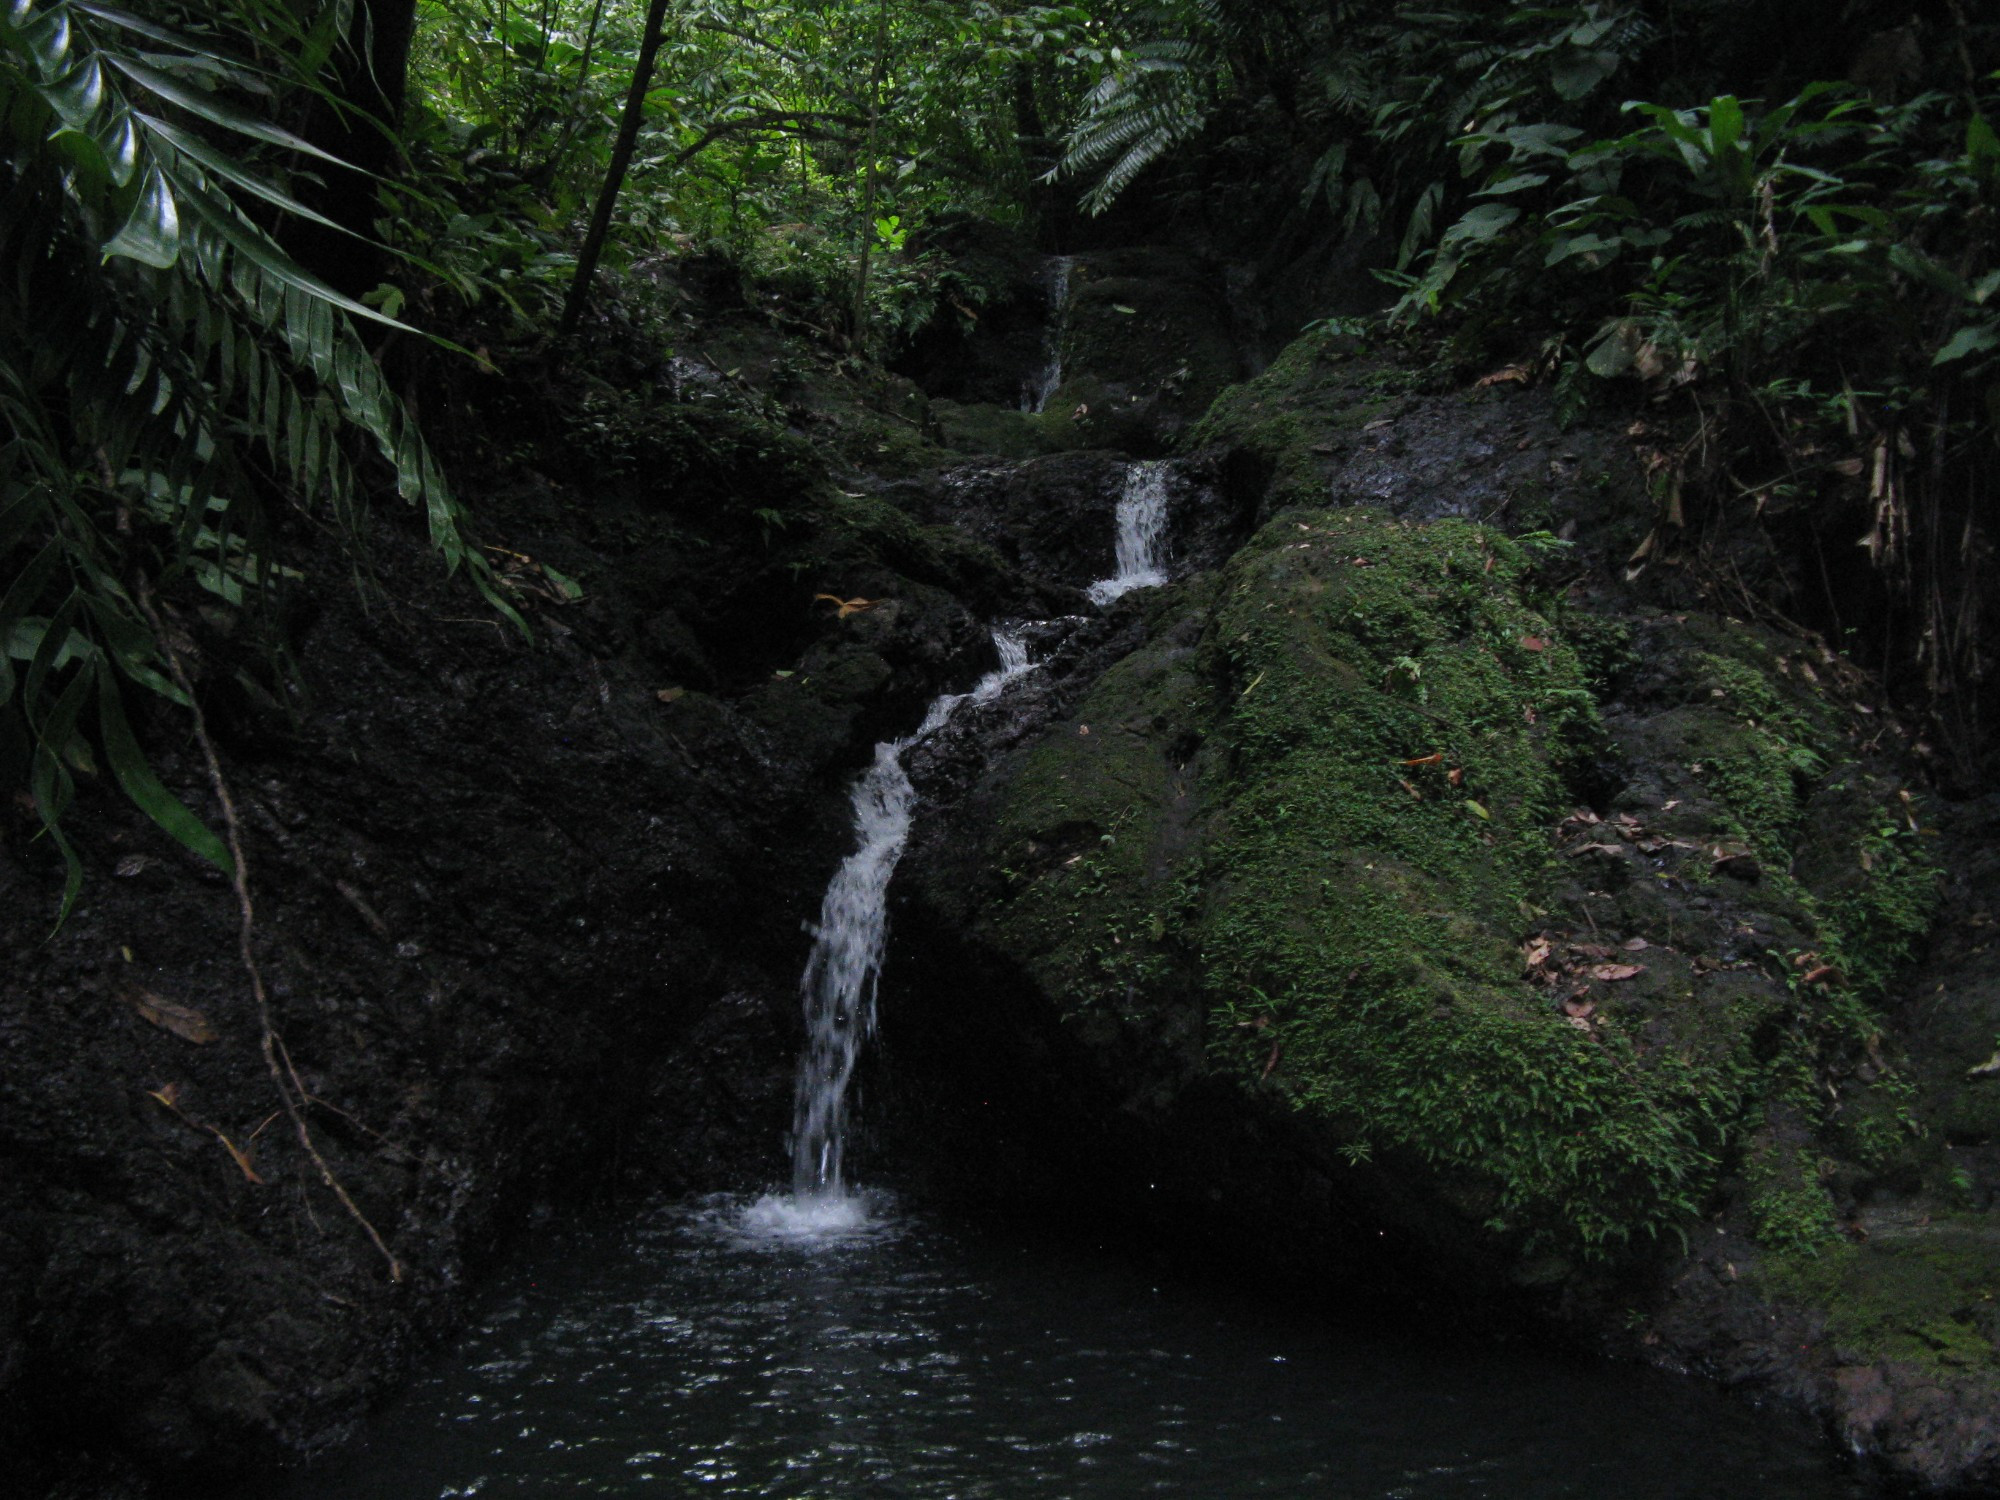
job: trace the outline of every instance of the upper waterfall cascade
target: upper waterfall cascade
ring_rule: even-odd
[[[1168,581],[1165,558],[1167,528],[1169,463],[1161,460],[1134,463],[1129,467],[1117,509],[1116,570],[1113,576],[1089,586],[1089,598],[1103,606],[1138,588],[1161,586]]]
[[[1062,383],[1064,376],[1063,344],[1068,325],[1071,279],[1075,263],[1074,257],[1055,257],[1050,263],[1048,274],[1050,317],[1045,338],[1046,363],[1023,385],[1022,410],[1040,414]]]

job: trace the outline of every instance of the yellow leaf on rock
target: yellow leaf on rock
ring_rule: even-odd
[[[854,614],[872,611],[887,601],[862,598],[843,599],[833,594],[821,593],[814,596],[815,602],[824,601],[834,603],[837,607],[837,619],[844,620]]]

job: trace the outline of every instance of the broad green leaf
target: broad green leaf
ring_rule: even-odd
[[[1547,173],[1522,173],[1507,177],[1478,191],[1478,196],[1493,197],[1511,194],[1545,184],[1549,180]]]
[[[296,135],[244,111],[208,91],[192,87],[166,71],[129,57],[106,53],[106,60],[146,90],[217,126],[274,145],[284,147],[338,166],[346,166],[340,159]]]
[[[288,212],[346,232],[344,227],[306,205],[271,182],[252,173],[190,133],[155,117],[135,112],[136,118],[148,132],[158,137],[209,172]]]
[[[336,291],[289,258],[277,245],[238,217],[232,205],[210,193],[194,193],[185,200],[189,215],[209,229],[237,255],[275,283],[275,290],[293,287],[359,317],[405,332],[417,333],[412,328]]]
[[[1615,254],[1624,250],[1623,236],[1608,237],[1588,233],[1571,236],[1560,236],[1546,254],[1543,265],[1550,268],[1577,256]]]
[[[95,57],[87,57],[58,78],[40,87],[39,93],[61,120],[73,129],[83,130],[93,120],[104,102],[105,88],[100,65]]]
[[[2000,324],[1984,323],[1962,326],[1934,357],[1932,365],[1941,365],[2000,346]]]
[[[43,13],[19,28],[18,35],[25,51],[44,79],[54,78],[69,67],[71,30],[67,14],[60,9]]]
[[[1509,127],[1494,133],[1494,139],[1504,142],[1520,154],[1566,156],[1568,143],[1575,141],[1585,133],[1574,127],[1550,123],[1540,123],[1530,125]]]
[[[1634,367],[1638,340],[1636,325],[1626,319],[1618,319],[1605,325],[1586,357],[1586,367],[1601,378],[1612,378],[1626,373]]]
[[[149,170],[125,223],[116,235],[101,248],[106,259],[123,256],[160,269],[170,269],[180,257],[180,218],[174,194],[159,167],[154,165]]]
[[[120,188],[126,187],[137,173],[139,150],[138,136],[129,110],[120,108],[98,126],[94,137],[108,164],[113,182]]]
[[[47,146],[65,161],[70,169],[69,185],[84,202],[95,203],[120,184],[116,182],[112,166],[95,137],[87,132],[65,126],[48,135]]]
[[[1966,156],[1969,162],[1988,171],[2000,169],[2000,137],[1982,114],[1975,112],[1969,119],[1967,127]]]
[[[1566,50],[1551,62],[1550,82],[1558,96],[1566,100],[1582,99],[1615,74],[1623,60],[1617,52],[1606,50]]]
[[[1488,203],[1473,207],[1446,231],[1444,239],[1446,244],[1470,241],[1476,242],[1493,239],[1521,218],[1521,209],[1510,204]]]
[[[50,620],[40,617],[28,617],[16,621],[0,645],[6,656],[14,660],[32,662],[37,658],[49,636]],[[48,670],[58,671],[75,661],[95,654],[98,648],[76,629],[70,627],[54,654]]]
[[[1714,97],[1709,107],[1707,148],[1718,163],[1735,152],[1742,140],[1745,120],[1740,102],[1733,94]]]

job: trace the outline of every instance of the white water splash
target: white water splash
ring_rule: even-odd
[[[875,1028],[877,988],[887,935],[886,894],[910,831],[917,794],[901,762],[905,751],[940,730],[963,705],[989,702],[1030,667],[1023,639],[996,629],[993,638],[1001,663],[966,693],[945,695],[933,702],[921,726],[907,738],[877,745],[874,763],[857,781],[851,797],[859,846],[842,864],[827,888],[813,946],[801,983],[808,1036],[795,1087],[792,1216],[796,1222],[827,1228],[845,1212],[867,1215],[859,1200],[849,1198],[842,1175],[848,1088],[861,1048]]]
[[[1063,381],[1063,346],[1068,327],[1071,277],[1075,262],[1073,257],[1058,257],[1051,260],[1049,273],[1050,319],[1045,337],[1045,365],[1027,384],[1022,396],[1022,410],[1040,414]]]
[[[1130,464],[1117,508],[1116,573],[1090,586],[1088,593],[1094,603],[1105,605],[1138,588],[1161,586],[1168,581],[1165,565],[1169,464],[1165,461],[1149,461]]]
[[[751,1242],[807,1243],[848,1237],[870,1227],[870,1206],[862,1196],[817,1197],[765,1194],[725,1221],[733,1239]]]

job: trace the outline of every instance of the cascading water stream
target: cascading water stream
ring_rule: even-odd
[[[1073,257],[1058,257],[1050,262],[1049,274],[1050,319],[1045,337],[1045,364],[1025,386],[1022,397],[1022,410],[1034,413],[1042,413],[1063,380],[1063,346],[1068,326],[1071,275],[1075,264]]]
[[[967,693],[943,695],[933,702],[921,726],[905,739],[877,744],[873,765],[857,780],[851,797],[859,846],[843,863],[826,890],[813,948],[801,980],[808,1039],[797,1078],[793,1138],[794,1209],[838,1216],[847,1200],[843,1169],[848,1089],[860,1050],[875,1026],[877,987],[886,943],[888,886],[908,839],[917,794],[902,763],[905,752],[941,729],[963,705],[990,702],[1030,667],[1022,638],[996,629],[993,638],[1001,662]]]
[[[1169,463],[1159,460],[1134,463],[1127,470],[1123,491],[1117,506],[1116,574],[1090,586],[1088,593],[1093,602],[1103,606],[1138,588],[1161,586],[1168,581],[1164,555],[1167,527]]]

